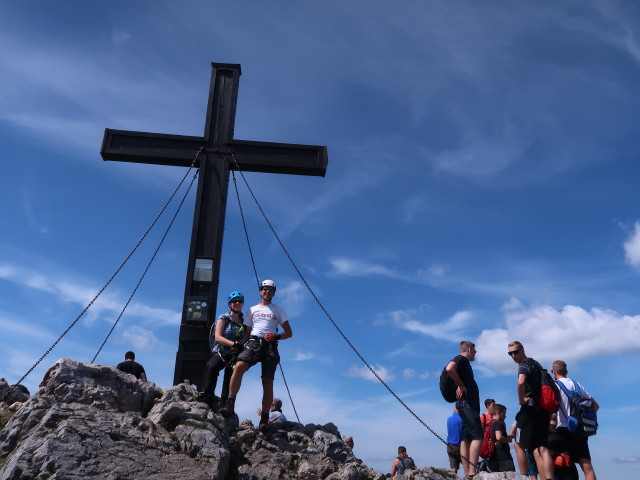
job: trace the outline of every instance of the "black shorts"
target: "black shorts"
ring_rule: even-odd
[[[516,441],[521,447],[532,451],[540,446],[544,447],[548,447],[548,441],[550,414],[541,408],[523,405],[518,415],[516,437]]]
[[[481,423],[479,410],[477,410],[468,406],[461,406],[459,401],[457,406],[462,422],[462,434],[461,439],[470,441],[483,439],[483,432]]]
[[[250,338],[242,352],[237,356],[237,361],[248,363],[250,367],[259,362],[262,364],[262,369],[261,378],[274,379],[277,366],[281,360],[278,351],[277,341],[269,342],[263,339]]]
[[[558,453],[568,453],[570,456],[572,461],[576,462],[581,459],[591,460],[588,444],[588,437],[578,434],[571,434],[567,428],[562,427],[557,429],[549,435],[549,448]]]

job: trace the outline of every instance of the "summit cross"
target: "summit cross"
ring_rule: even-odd
[[[238,64],[213,63],[205,127],[203,137],[114,130],[106,128],[100,153],[104,160],[190,167],[199,151],[199,175],[187,272],[182,316],[173,382],[177,384],[187,379],[201,387],[205,366],[211,354],[209,344],[209,329],[215,319],[225,214],[230,170],[237,170],[232,154],[234,154],[242,171],[324,176],[328,165],[326,146],[314,146],[239,140],[233,138],[237,98],[241,70]]]

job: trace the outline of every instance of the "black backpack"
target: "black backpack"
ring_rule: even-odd
[[[413,469],[417,469],[413,459],[410,457],[401,457],[399,456],[397,457],[399,461],[397,466],[396,473],[397,475],[401,475],[405,473],[405,470]]]
[[[441,393],[445,401],[452,403],[457,401],[456,394],[457,385],[455,383],[448,374],[445,366],[440,377],[439,385]]]

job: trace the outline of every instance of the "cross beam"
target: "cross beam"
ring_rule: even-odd
[[[241,169],[245,171],[321,176],[325,175],[328,163],[326,146],[315,146],[238,140],[233,138],[240,69],[240,65],[212,63],[212,70],[204,137],[163,134],[106,129],[100,153],[104,160],[190,167],[199,149],[203,148],[198,166],[200,170],[187,272],[182,316],[173,382],[177,384],[187,379],[202,387],[204,368],[210,356],[208,336],[209,329],[215,319],[225,214],[230,170],[237,170],[231,155],[233,151]]]

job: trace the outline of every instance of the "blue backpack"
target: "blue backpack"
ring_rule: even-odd
[[[567,416],[568,418],[568,428],[571,433],[586,436],[596,435],[598,426],[596,412],[592,400],[584,397],[577,391],[570,391],[561,381],[556,381],[557,385],[569,399],[570,411]]]

